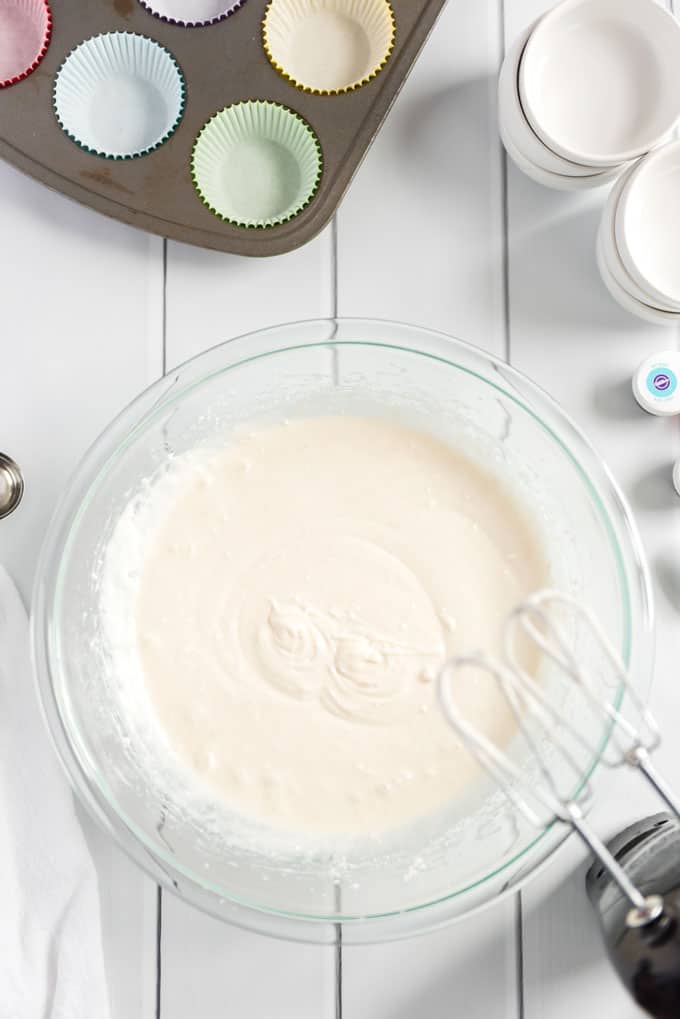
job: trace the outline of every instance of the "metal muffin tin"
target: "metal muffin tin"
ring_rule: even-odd
[[[272,66],[261,43],[266,0],[248,0],[232,16],[214,25],[190,28],[164,23],[135,0],[93,0],[76,4],[54,0],[52,36],[48,51],[37,69],[26,79],[0,91],[0,156],[34,178],[105,214],[160,235],[195,245],[251,256],[275,255],[297,248],[315,236],[331,218],[413,64],[446,0],[391,0],[397,26],[394,49],[385,67],[371,82],[348,93],[326,96],[306,93],[286,81]],[[87,153],[71,141],[58,125],[53,109],[52,91],[55,74],[70,51],[87,37],[110,31],[128,31],[143,34],[163,44],[177,59],[187,82],[187,101],[183,119],[173,136],[157,150],[139,158],[113,161]],[[323,151],[324,169],[318,192],[308,207],[290,221],[272,228],[241,228],[225,223],[208,210],[196,193],[189,170],[195,138],[208,119],[228,104],[249,99],[268,99],[282,104],[299,113],[317,133]]]

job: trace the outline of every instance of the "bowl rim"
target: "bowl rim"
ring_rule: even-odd
[[[677,325],[680,321],[680,312],[674,312],[660,308],[642,301],[623,285],[617,274],[616,269],[611,266],[618,264],[619,271],[623,268],[620,257],[606,235],[603,222],[598,231],[596,245],[596,260],[601,278],[611,297],[626,311],[649,323],[659,326],[670,326]]]
[[[560,174],[549,171],[531,161],[518,147],[512,136],[506,123],[502,120],[499,124],[500,137],[507,154],[520,171],[536,183],[551,189],[561,191],[573,191],[595,189],[611,183],[616,177],[618,169],[595,174],[591,176],[577,177]]]
[[[602,238],[603,253],[606,259],[608,270],[615,280],[635,301],[663,314],[668,314],[672,316],[680,314],[680,303],[674,309],[666,301],[658,302],[642,288],[628,270],[620,249],[616,232],[616,221],[620,200],[635,169],[637,164],[632,164],[613,185],[604,208],[598,235]],[[664,321],[671,323],[678,320],[673,318]]]
[[[244,363],[306,347],[371,346],[429,357],[472,375],[510,399],[544,429],[578,472],[600,517],[611,546],[619,581],[625,635],[623,657],[641,679],[644,695],[648,692],[653,660],[653,601],[649,572],[638,531],[626,501],[605,464],[577,426],[549,395],[522,373],[482,349],[438,331],[387,320],[352,318],[326,318],[287,323],[235,337],[196,356],[152,384],[123,409],[97,438],[79,464],[52,517],[39,559],[32,598],[31,643],[34,676],[43,715],[62,766],[86,808],[132,859],[155,880],[203,910],[235,924],[286,939],[317,942],[335,938],[340,924],[346,944],[388,940],[428,930],[470,913],[516,888],[542,865],[570,834],[552,823],[501,866],[473,882],[428,902],[367,915],[313,915],[287,912],[240,900],[182,865],[132,824],[108,794],[100,775],[91,775],[77,751],[61,710],[55,687],[54,639],[52,614],[64,565],[68,560],[68,544],[88,503],[82,492],[91,493],[131,442],[158,415],[197,386]],[[586,784],[596,767],[607,739],[583,779]],[[306,336],[295,345],[281,342],[282,335]],[[409,345],[386,341],[384,333],[409,339]],[[210,361],[220,365],[211,371],[202,370]],[[455,910],[468,895],[469,907]]]
[[[540,59],[541,38],[574,9],[593,2],[590,0],[563,0],[559,4],[548,11],[539,19],[527,42],[519,68],[519,86],[522,103],[528,120],[539,137],[556,153],[571,161],[596,166],[609,166],[626,162],[636,158],[658,145],[674,128],[680,118],[680,109],[666,126],[633,147],[606,155],[572,149],[555,135],[553,126],[542,124],[532,101],[533,88],[530,79],[533,58]],[[665,17],[668,22],[668,33],[677,33],[677,50],[680,57],[680,25],[672,13],[655,0],[618,0],[618,8],[632,7],[638,11],[644,8],[652,19]],[[652,23],[647,19],[646,25]]]
[[[680,305],[680,292],[674,296],[660,290],[643,272],[635,259],[630,241],[629,219],[630,203],[638,190],[648,187],[659,167],[669,158],[674,159],[680,166],[680,139],[667,143],[646,154],[632,168],[620,190],[614,215],[614,228],[617,246],[621,260],[629,274],[640,289],[649,296],[649,303],[659,301],[663,303],[674,302]]]
[[[515,146],[529,163],[546,173],[571,178],[590,178],[616,170],[617,166],[605,167],[596,167],[566,159],[552,150],[536,132],[526,115],[522,103],[519,85],[520,68],[528,41],[539,22],[539,18],[517,35],[507,52],[500,70],[498,85],[499,101],[499,117],[504,123],[506,132],[512,137]]]

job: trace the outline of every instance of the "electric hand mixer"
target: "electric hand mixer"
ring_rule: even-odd
[[[680,807],[673,793],[654,769],[649,758],[661,742],[658,726],[638,695],[624,665],[594,616],[573,598],[556,591],[539,591],[511,612],[504,627],[501,659],[482,653],[456,658],[445,664],[439,676],[439,696],[444,715],[485,771],[502,789],[521,815],[540,830],[555,821],[571,825],[596,859],[585,880],[589,897],[599,915],[610,957],[637,1002],[657,1019],[680,1018],[680,824]],[[658,793],[676,820],[663,813],[636,823],[606,845],[585,820],[583,808],[591,793],[584,777],[583,754],[586,760],[637,769]],[[482,670],[495,680],[517,724],[518,734],[535,765],[529,771],[468,721],[456,703],[456,682],[464,670]],[[600,718],[603,748],[564,720],[559,697],[566,692],[581,698],[583,709]],[[573,625],[579,624],[598,653],[599,667],[585,667],[573,649]],[[525,663],[531,651],[540,653],[551,668],[551,685],[533,677]],[[557,772],[572,777],[558,782]]]

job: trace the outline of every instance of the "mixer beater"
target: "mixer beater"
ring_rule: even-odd
[[[650,761],[661,740],[659,728],[631,680],[626,668],[594,614],[574,598],[556,590],[540,590],[516,607],[506,620],[502,636],[500,657],[481,652],[458,657],[445,664],[438,677],[439,700],[446,719],[473,756],[529,823],[540,830],[555,822],[570,825],[597,860],[588,877],[589,897],[600,913],[611,958],[638,1003],[659,1019],[680,1019],[680,823],[680,803]],[[637,825],[606,845],[585,819],[585,809],[592,796],[587,776],[598,759],[609,768],[630,768],[638,771],[661,798],[674,816],[661,815]],[[528,769],[469,722],[456,702],[457,681],[472,670],[488,674],[498,686],[516,722],[519,738],[532,764]],[[578,697],[580,711],[599,723],[597,740],[566,720],[562,706],[565,696]],[[532,655],[550,666],[550,684],[537,679],[527,664]],[[576,630],[596,653],[590,665],[576,648]]]

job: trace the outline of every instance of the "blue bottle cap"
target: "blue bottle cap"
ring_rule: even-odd
[[[680,352],[671,350],[657,353],[645,359],[637,369],[632,382],[633,393],[638,403],[645,411],[658,416],[668,416],[680,413]]]

